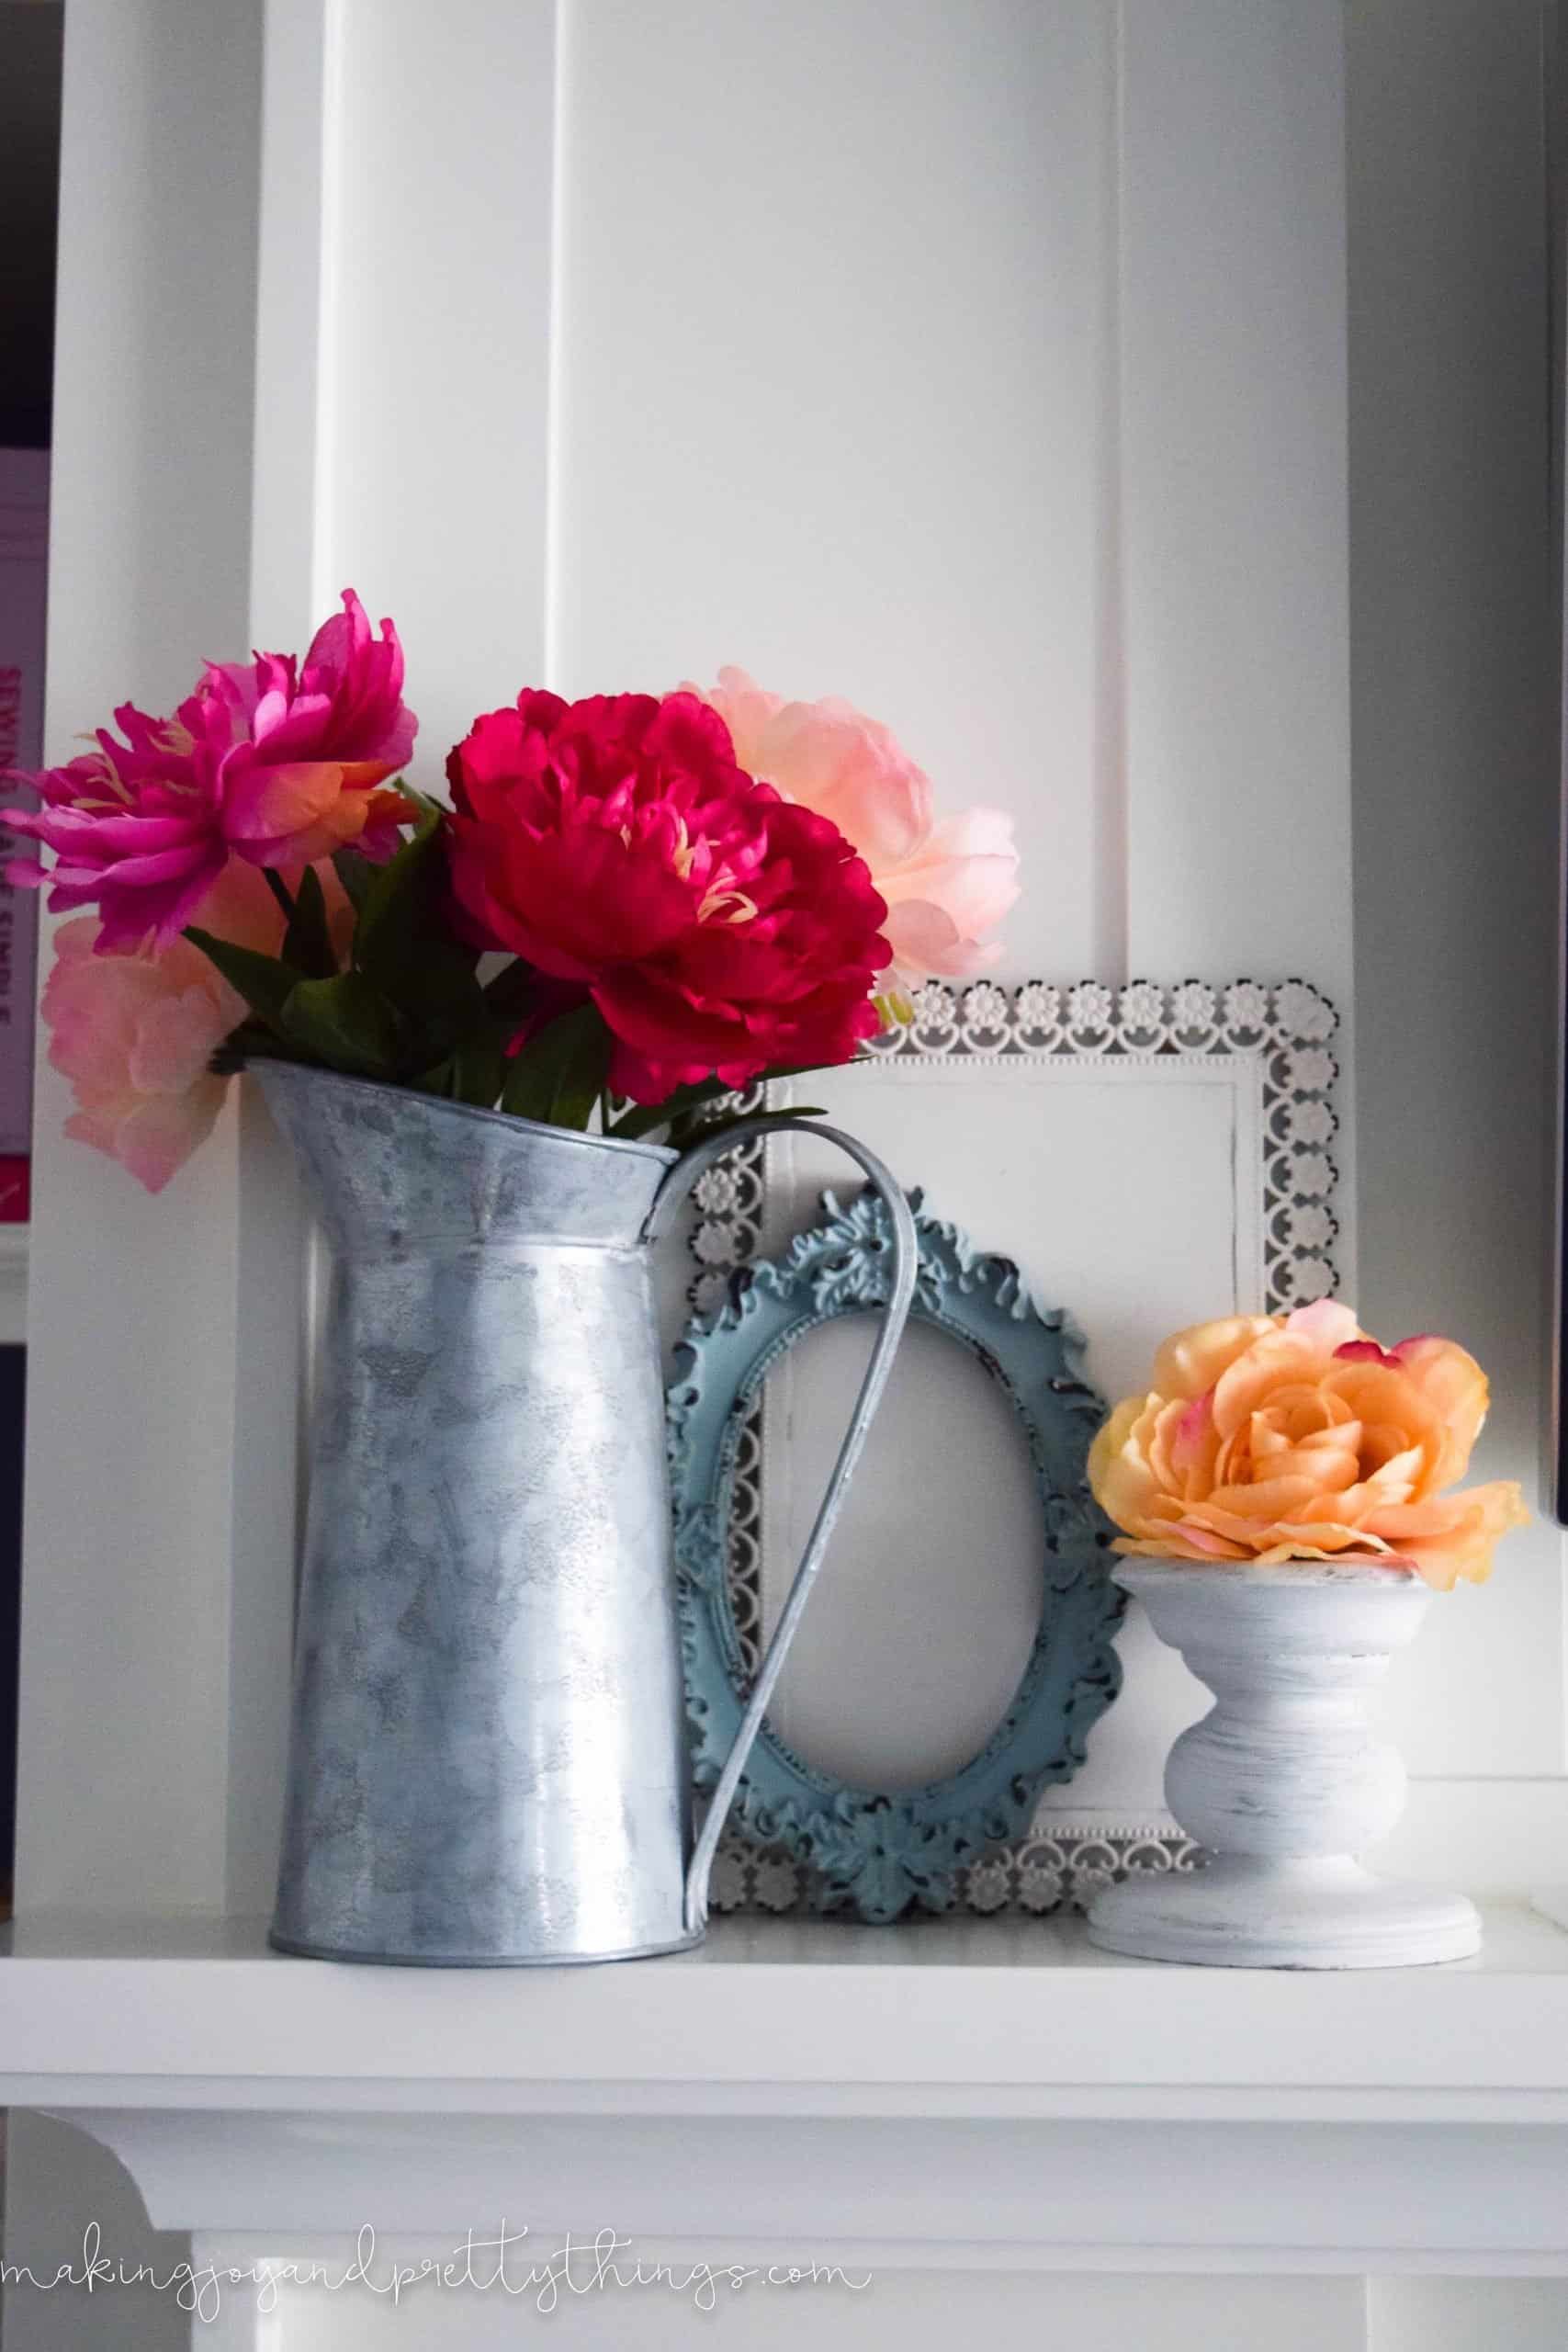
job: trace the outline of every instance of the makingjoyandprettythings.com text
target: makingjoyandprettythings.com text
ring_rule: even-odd
[[[526,2226],[481,2238],[471,2229],[449,2253],[378,2257],[374,2225],[359,2228],[352,2259],[335,2264],[324,2257],[260,2256],[250,2262],[176,2261],[162,2271],[147,2261],[129,2262],[104,2253],[100,2227],[95,2221],[84,2232],[81,2259],[39,2274],[26,2262],[0,2260],[0,2286],[47,2292],[71,2289],[91,2292],[136,2288],[173,2295],[179,2307],[205,2324],[219,2318],[225,2294],[250,2288],[262,2314],[278,2309],[286,2291],[359,2290],[398,2302],[418,2288],[496,2293],[531,2301],[541,2314],[552,2313],[570,2299],[626,2290],[653,2289],[688,2301],[695,2311],[712,2312],[723,2299],[754,2286],[788,2289],[836,2287],[861,2293],[872,2284],[872,2274],[814,2259],[756,2264],[735,2262],[652,2262],[631,2257],[632,2239],[607,2228],[589,2239],[568,2233],[543,2257],[525,2251]]]

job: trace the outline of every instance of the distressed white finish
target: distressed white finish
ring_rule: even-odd
[[[1130,1880],[1098,1897],[1089,1913],[1089,1939],[1103,1949],[1146,1958],[1230,1966],[1320,1969],[1386,1967],[1463,1960],[1479,1949],[1480,1919],[1469,1899],[1376,1879],[1359,1858],[1390,1835],[1404,1808],[1406,1781],[1399,1750],[1371,1727],[1366,1704],[1393,1655],[1414,1639],[1432,1594],[1414,1571],[1349,1559],[1266,1567],[1134,1559],[1120,1564],[1116,1579],[1145,1604],[1155,1631],[1215,1694],[1215,1706],[1175,1742],[1166,1766],[1165,1794],[1174,1819],[1215,1859],[1198,1874]]]

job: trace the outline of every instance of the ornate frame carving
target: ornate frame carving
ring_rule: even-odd
[[[1334,1293],[1337,1061],[1330,1048],[1339,1016],[1321,990],[1296,978],[1270,984],[1243,978],[1226,983],[1134,981],[1119,988],[1093,978],[1061,984],[1034,979],[1011,989],[984,980],[960,991],[934,980],[915,993],[912,1021],[874,1041],[867,1052],[890,1059],[1213,1060],[1247,1057],[1257,1061],[1260,1085],[1265,1305],[1275,1312]],[[1043,1815],[1028,1837],[1002,1846],[962,1873],[958,1900],[972,1910],[1043,1910],[1091,1898],[1104,1880],[1137,1868],[1190,1868],[1195,1849],[1169,1826],[1080,1824]],[[687,1296],[699,1310],[713,1310],[758,1246],[764,1208],[763,1147],[743,1145],[698,1182],[688,1240],[696,1265]],[[761,1616],[761,1405],[739,1431],[727,1568],[743,1673],[754,1668]],[[806,1900],[805,1877],[788,1854],[730,1837],[721,1848],[713,1880],[714,1908],[791,1909]],[[761,1104],[761,1088],[742,1099],[747,1109]]]
[[[762,1846],[781,1846],[805,1867],[813,1908],[855,1908],[866,1920],[890,1920],[913,1905],[931,1912],[953,1908],[960,1879],[989,1848],[1026,1836],[1043,1787],[1067,1779],[1084,1759],[1086,1734],[1121,1686],[1112,1637],[1124,1603],[1109,1573],[1111,1530],[1089,1494],[1086,1457],[1106,1408],[1080,1376],[1083,1339],[1063,1309],[1038,1309],[1010,1260],[979,1254],[955,1227],[921,1216],[913,1192],[920,1258],[913,1314],[962,1343],[1001,1387],[1024,1431],[1040,1501],[1043,1569],[1034,1644],[1008,1708],[979,1751],[950,1777],[898,1793],[850,1788],[807,1763],[764,1721],[734,1804],[735,1828]],[[732,1746],[745,1703],[742,1661],[727,1576],[727,1526],[744,1425],[768,1370],[805,1334],[840,1316],[886,1303],[890,1267],[890,1223],[882,1201],[869,1191],[847,1209],[825,1193],[824,1222],[795,1239],[782,1258],[750,1266],[715,1312],[695,1318],[677,1350],[678,1373],[669,1393],[669,1440],[687,1707],[697,1787],[713,1788]]]

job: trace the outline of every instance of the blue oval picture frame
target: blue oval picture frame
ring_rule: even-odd
[[[855,1910],[865,1921],[889,1922],[912,1906],[938,1913],[954,1905],[961,1872],[988,1847],[1026,1832],[1043,1786],[1069,1779],[1084,1759],[1087,1734],[1121,1687],[1113,1638],[1125,1601],[1109,1574],[1113,1531],[1088,1490],[1087,1454],[1106,1407],[1080,1374],[1084,1340],[1065,1309],[1038,1309],[1010,1260],[978,1253],[962,1231],[922,1215],[920,1193],[911,1192],[920,1252],[914,1316],[948,1332],[988,1371],[1011,1404],[1025,1437],[1041,1507],[1041,1610],[1030,1655],[1008,1708],[985,1745],[955,1773],[916,1789],[893,1792],[851,1787],[811,1766],[764,1721],[732,1808],[731,1826],[758,1846],[782,1846],[808,1867],[814,1908]],[[741,1432],[769,1369],[807,1333],[835,1318],[885,1305],[893,1251],[886,1211],[869,1190],[848,1209],[826,1193],[822,1223],[795,1239],[784,1256],[738,1270],[724,1305],[687,1325],[667,1402],[679,1603],[694,1776],[699,1791],[715,1786],[745,1709],[744,1670],[727,1573],[728,1523]]]

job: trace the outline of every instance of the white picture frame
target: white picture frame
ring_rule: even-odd
[[[1151,1349],[1169,1328],[1218,1312],[1279,1311],[1332,1293],[1337,1285],[1335,1008],[1310,982],[1229,981],[927,986],[915,996],[912,1019],[852,1066],[770,1086],[770,1105],[815,1104],[858,1134],[983,1247],[1016,1258],[1044,1306],[1064,1306],[1088,1332],[1089,1375],[1111,1401],[1145,1379]],[[1162,1808],[1159,1774],[1171,1736],[1201,1707],[1199,1688],[1133,1613],[1121,1640],[1134,1705],[1112,1708],[1091,1741],[1089,1765],[1070,1785],[1047,1791],[1029,1837],[972,1866],[961,1899],[979,1911],[1088,1900],[1110,1872],[1181,1864],[1191,1851]],[[795,1700],[783,1690],[784,1735],[816,1756],[832,1728],[834,1767],[885,1780],[898,1768],[877,1738],[909,1739],[909,1685],[944,1671],[976,1683],[956,1701],[959,1720],[994,1721],[1011,1652],[977,1659],[945,1561],[956,1550],[950,1528],[926,1574],[897,1586],[908,1656],[890,1655],[887,1688],[901,1694],[884,1720],[833,1659],[833,1618],[817,1600],[818,1651],[803,1626]],[[730,1533],[729,1569],[738,1628],[749,1651],[767,1629],[803,1510],[808,1513],[847,1363],[784,1368],[741,1453]],[[815,1220],[821,1186],[843,1179],[806,1138],[744,1147],[698,1184],[691,1235],[694,1305],[711,1307],[747,1261]],[[807,1898],[803,1874],[788,1858],[732,1844],[722,1851],[714,1888],[718,1905],[791,1908]],[[868,1563],[857,1649],[862,1661],[902,1567]],[[862,1471],[862,1519],[842,1538],[856,1577],[877,1545],[877,1480]],[[899,1545],[899,1484],[883,1469],[888,1545]],[[941,1440],[940,1408],[926,1400],[919,1464]],[[1003,1594],[1000,1621],[1028,1621],[1028,1594]],[[951,1459],[961,1464],[970,1450],[956,1430]]]

